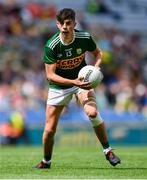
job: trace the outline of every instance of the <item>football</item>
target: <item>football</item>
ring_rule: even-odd
[[[103,77],[103,75],[101,71],[99,71],[101,70],[91,65],[87,65],[85,66],[80,70],[78,74],[78,78],[82,77],[84,78],[83,81],[85,82],[89,82],[91,83],[91,87],[94,88],[102,81]]]

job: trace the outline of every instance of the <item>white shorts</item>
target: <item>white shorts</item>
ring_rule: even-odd
[[[83,91],[85,90],[77,87],[71,87],[73,88],[63,89],[57,89],[49,88],[48,95],[47,104],[50,105],[68,105],[68,104],[72,98],[74,93],[76,95],[82,92]]]

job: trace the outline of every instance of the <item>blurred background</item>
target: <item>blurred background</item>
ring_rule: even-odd
[[[43,60],[43,47],[46,41],[57,31],[55,17],[58,10],[65,7],[74,9],[77,14],[77,29],[82,29],[91,33],[99,47],[103,52],[103,63],[101,67],[104,77],[103,82],[96,88],[97,104],[107,126],[110,143],[117,145],[147,145],[147,49],[147,0],[77,0],[79,1],[66,0],[0,0],[0,145],[12,144],[17,145],[22,144],[41,145],[42,134],[45,120],[45,109],[48,87],[45,75]],[[77,103],[74,97],[70,104],[64,111],[61,116],[56,136],[56,144],[62,144],[64,143],[72,145],[76,144],[87,145],[96,143],[96,138],[93,132],[89,121],[82,109]],[[87,62],[93,65],[93,58],[87,53]]]

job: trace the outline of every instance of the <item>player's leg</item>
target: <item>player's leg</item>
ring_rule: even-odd
[[[81,91],[78,95],[78,98],[81,103],[83,106],[84,110],[88,116],[93,126],[95,133],[98,138],[104,149],[104,152],[106,156],[107,160],[109,160],[110,164],[114,166],[120,163],[120,159],[113,153],[108,141],[106,130],[104,122],[99,113],[97,110],[95,94],[93,90],[88,91],[84,90],[85,91]]]
[[[54,137],[56,130],[58,122],[58,120],[62,111],[64,107],[65,106],[57,106],[47,105],[46,108],[46,120],[44,129],[43,138],[43,143],[44,155],[44,159],[35,167],[42,169],[46,168],[50,168],[51,164],[51,160],[53,147],[54,143]]]
[[[97,110],[95,95],[93,91],[94,90],[89,90],[91,91],[82,91],[82,92],[78,94],[78,98],[83,106],[84,110],[88,116],[92,124],[96,134],[98,138],[104,147],[109,147],[108,142],[108,141],[105,128],[104,123],[100,115]]]
[[[59,117],[62,111],[64,106],[55,106],[47,105],[46,112],[46,120],[43,136],[44,153],[44,159],[48,161],[51,159],[53,145],[54,143],[54,137],[56,130]]]
[[[54,141],[54,137],[56,130],[58,122],[58,120],[63,109],[70,101],[72,97],[74,90],[75,92],[74,88],[69,89],[62,90],[56,89],[49,89],[47,102],[46,111],[46,119],[44,131],[43,136],[44,157],[44,158],[36,167],[40,169],[49,168],[50,168],[51,162],[52,153]]]

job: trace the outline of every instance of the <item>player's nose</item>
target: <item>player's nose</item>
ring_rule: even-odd
[[[66,29],[67,27],[66,23],[63,24],[63,29]]]

